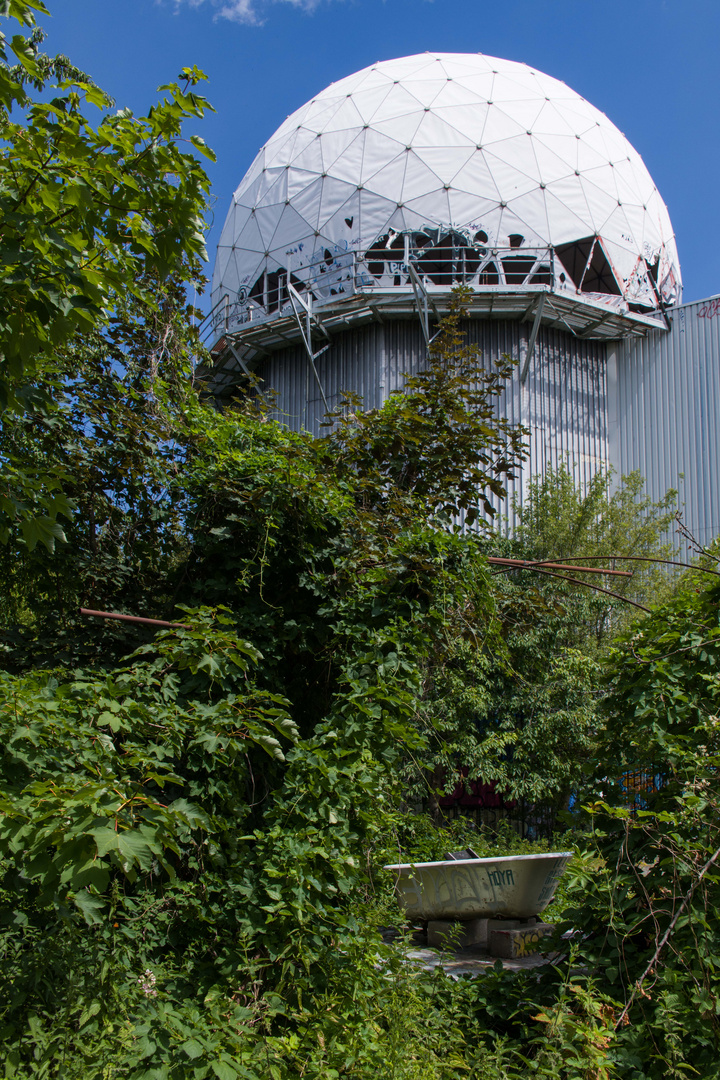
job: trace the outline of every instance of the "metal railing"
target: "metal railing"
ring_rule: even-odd
[[[264,271],[250,289],[243,285],[233,297],[226,292],[218,299],[199,327],[202,343],[216,342],[220,336],[292,311],[288,279],[299,293],[307,293],[316,304],[339,300],[367,291],[399,290],[412,292],[411,266],[426,289],[444,291],[459,284],[465,284],[478,291],[488,288],[512,291],[530,285],[546,285],[552,288],[564,286],[557,273],[558,262],[552,247],[529,248],[476,246],[442,243],[408,250],[382,249],[377,245],[365,254],[347,250],[334,252],[324,249],[304,267]]]

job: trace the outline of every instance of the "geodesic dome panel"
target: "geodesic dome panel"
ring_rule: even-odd
[[[646,310],[679,300],[681,285],[680,268],[669,214],[639,154],[608,118],[563,83],[525,65],[478,54],[430,53],[377,63],[333,84],[291,115],[263,147],[235,193],[218,246],[213,282],[213,301],[252,299],[269,310],[278,305],[278,279],[305,283],[342,276],[343,258],[362,255],[387,283],[388,260],[408,254],[403,238],[409,234],[421,269],[446,265],[463,245],[463,267],[491,247],[518,249],[519,267],[523,250],[551,246],[561,263],[561,286],[608,302]]]

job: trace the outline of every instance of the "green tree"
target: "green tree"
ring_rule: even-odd
[[[154,294],[151,306],[130,295],[117,308],[107,328],[78,337],[57,352],[52,380],[36,380],[37,394],[22,413],[6,413],[0,433],[0,456],[42,476],[58,470],[65,474],[64,491],[73,504],[65,526],[66,542],[49,551],[41,544],[31,549],[21,534],[14,532],[0,551],[0,625],[9,667],[116,662],[141,639],[136,629],[118,623],[90,623],[76,614],[79,606],[165,617],[173,613],[172,574],[186,552],[182,497],[175,483],[193,448],[192,417],[197,406],[197,388],[192,385],[192,355],[197,346],[183,282],[176,277],[142,285]],[[49,394],[56,404],[47,408]]]
[[[402,391],[393,393],[380,410],[361,411],[352,397],[330,418],[339,424],[329,443],[347,468],[366,478],[364,482],[376,499],[386,493],[408,492],[423,500],[430,515],[461,516],[467,527],[482,526],[496,514],[490,496],[505,497],[507,480],[513,479],[525,453],[525,429],[498,415],[497,402],[515,365],[507,355],[496,358],[490,367],[483,366],[479,346],[466,343],[461,323],[470,289],[461,285],[453,291],[449,316],[443,320],[431,345],[424,368],[415,375],[406,377]]]
[[[57,353],[79,333],[98,333],[130,295],[148,306],[154,301],[151,283],[174,273],[196,272],[204,255],[203,220],[209,182],[197,159],[197,153],[211,156],[200,137],[192,136],[190,153],[181,146],[183,123],[202,116],[207,104],[193,89],[204,76],[195,67],[181,72],[182,85],[165,85],[165,97],[143,117],[136,118],[127,110],[111,111],[111,99],[61,57],[53,61],[40,53],[41,33],[34,29],[34,12],[48,13],[41,2],[6,0],[0,14],[31,30],[0,41],[0,216],[4,271],[0,288],[0,415],[17,414],[38,403],[37,378],[43,378],[44,409],[55,407],[61,388],[52,389]],[[62,469],[32,469],[9,454],[2,459],[3,488],[0,494],[0,540],[6,544],[17,525],[30,549],[40,540],[49,548],[64,535],[56,517],[69,511]],[[89,119],[88,110],[97,110],[97,123]]]
[[[586,489],[576,484],[568,465],[562,464],[530,480],[526,497],[514,507],[518,522],[512,537],[525,559],[569,561],[577,566],[576,577],[614,591],[627,600],[644,605],[660,603],[672,592],[672,576],[663,565],[652,563],[652,559],[671,559],[678,553],[671,543],[677,505],[677,492],[671,489],[656,503],[644,492],[645,480],[638,472],[616,479],[612,470],[601,470],[594,474]],[[624,621],[635,617],[629,604],[617,604],[609,597],[603,605],[595,604],[594,615],[578,621],[578,645],[592,650],[593,638],[599,646],[620,629]],[[581,573],[584,560],[589,565],[606,565],[633,573],[630,579],[609,578],[599,579]],[[638,561],[622,561],[622,556],[638,557]]]
[[[581,560],[569,571],[494,570],[495,637],[487,640],[459,636],[426,672],[422,716],[429,743],[421,768],[411,762],[408,773],[409,790],[415,798],[426,799],[439,818],[438,795],[451,792],[465,778],[492,784],[514,808],[511,815],[522,822],[528,812],[544,818],[548,829],[582,782],[596,749],[596,736],[603,723],[597,710],[602,696],[598,664],[604,648],[615,632],[638,612],[625,601],[649,605],[670,592],[673,580],[665,568],[652,562],[617,563],[619,568],[632,570],[632,578],[621,579],[584,574]],[[518,525],[507,538],[499,530],[481,542],[486,553],[519,559],[563,561],[590,555],[589,565],[610,566],[613,553],[667,559],[673,552],[664,538],[673,520],[673,491],[657,504],[642,495],[643,481],[637,474],[622,479],[613,492],[610,473],[597,473],[585,492],[577,485],[569,467],[563,465],[529,481],[523,502],[514,507]],[[473,596],[473,578],[466,581],[468,599]],[[615,597],[593,590],[593,585],[617,593]]]

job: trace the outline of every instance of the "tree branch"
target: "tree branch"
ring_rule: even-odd
[[[615,1031],[623,1024],[637,993],[641,990],[644,981],[653,968],[659,958],[661,951],[667,943],[680,917],[692,898],[696,889],[707,872],[720,856],[720,848],[718,848],[701,870],[696,881],[691,886],[658,945],[653,956],[647,965],[640,979],[636,982],[635,987],[627,1003],[615,1024]]]

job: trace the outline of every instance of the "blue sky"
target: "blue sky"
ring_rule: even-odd
[[[209,169],[213,186],[214,209],[208,241],[211,263],[230,198],[259,148],[290,112],[335,80],[376,61],[429,50],[479,52],[528,63],[567,83],[610,117],[641,153],[670,211],[679,245],[685,301],[720,293],[720,2],[714,0],[499,0],[491,4],[483,0],[114,0],[46,0],[53,16],[39,20],[48,33],[47,51],[65,53],[123,105],[142,113],[155,101],[157,85],[174,79],[181,67],[196,64],[210,76],[205,92],[216,109],[198,131],[215,150],[219,161]]]

